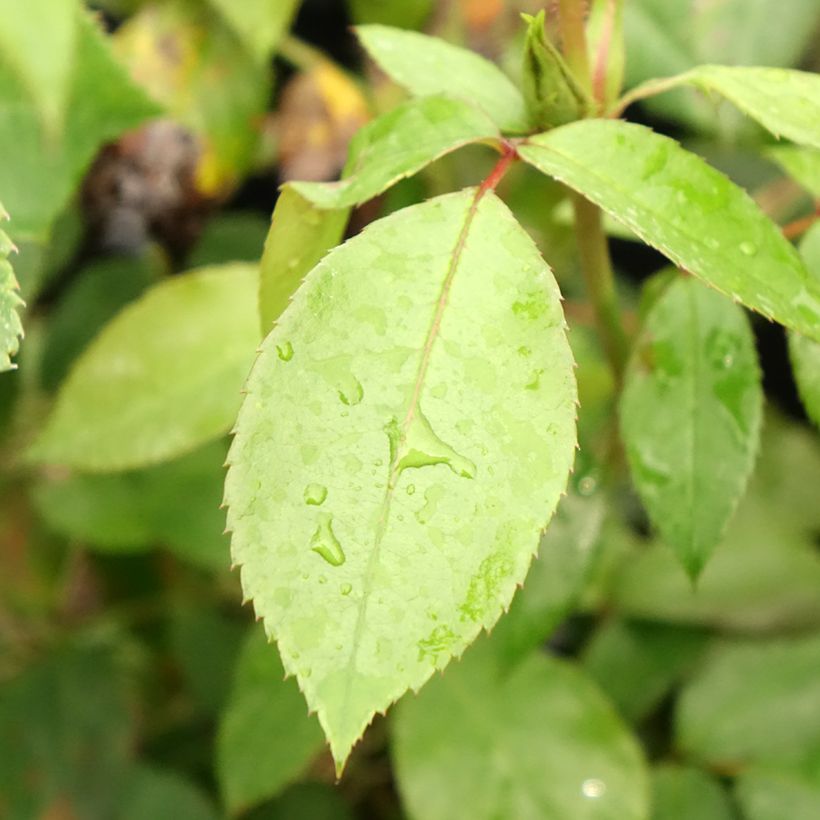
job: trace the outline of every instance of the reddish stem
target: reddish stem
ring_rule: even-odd
[[[782,232],[785,238],[790,239],[795,239],[803,235],[820,217],[820,205],[819,203],[814,213],[789,223],[782,228]]]
[[[596,56],[593,74],[593,96],[603,111],[605,102],[608,61],[612,38],[614,31],[617,8],[615,0],[610,0],[607,7],[605,21],[603,25],[603,32],[599,44]]]
[[[514,144],[505,140],[502,144],[502,155],[488,176],[482,182],[476,196],[476,201],[480,200],[483,195],[489,191],[493,191],[505,175],[511,165],[518,157],[517,151]]]

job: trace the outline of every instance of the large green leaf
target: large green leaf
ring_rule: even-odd
[[[655,527],[674,550],[691,577],[697,577],[720,538],[746,486],[758,448],[763,398],[753,333],[741,308],[691,277],[678,277],[653,304],[647,315],[628,368],[620,406],[621,429],[634,483]]]
[[[149,820],[149,818],[172,817],[176,820],[217,820],[217,812],[200,790],[187,780],[168,770],[157,769],[146,765],[139,765],[132,768],[120,799],[120,810],[116,815],[119,820]]]
[[[674,141],[644,127],[619,121],[585,120],[530,138],[518,148],[521,157],[590,199],[625,224],[642,239],[668,256],[679,266],[704,279],[711,286],[783,324],[820,339],[820,282],[807,272],[794,248],[744,191]]]
[[[490,642],[484,638],[463,660],[433,682],[416,698],[405,699],[398,707],[394,727],[394,754],[399,788],[411,817],[421,820],[448,820],[464,816],[473,820],[567,818],[574,820],[645,820],[648,815],[647,774],[638,744],[594,685],[576,667],[545,655],[533,654],[507,676],[499,674]]]
[[[319,209],[295,191],[291,185],[284,185],[276,203],[260,266],[259,312],[263,337],[267,334],[286,307],[305,276],[329,250],[341,241],[351,209],[325,210]]]
[[[820,150],[790,145],[783,145],[768,148],[767,155],[776,162],[797,182],[801,185],[816,199],[820,200]]]
[[[496,66],[474,52],[452,45],[442,40],[415,32],[379,25],[359,26],[356,31],[364,47],[370,55],[392,79],[415,96],[424,96],[443,93],[458,97],[479,106],[505,131],[516,133],[526,132],[530,125],[526,105],[521,93],[507,76]]]
[[[294,681],[284,681],[284,671],[275,651],[268,644],[261,629],[254,629],[241,652],[235,673],[234,685],[227,705],[223,712],[217,739],[216,759],[217,771],[224,800],[229,811],[233,814],[275,795],[298,775],[323,746],[322,733],[315,719],[308,717],[306,708]]]
[[[350,160],[340,181],[328,183],[308,182],[292,182],[291,187],[303,197],[321,208],[341,208],[362,203],[380,193],[401,179],[413,174],[443,155],[470,143],[486,140],[499,140],[501,135],[487,115],[473,105],[441,95],[436,95],[408,101],[364,126],[355,136],[350,147]]]
[[[281,39],[286,33],[297,10],[301,0],[245,0],[239,3],[234,0],[210,0],[211,5],[221,13],[237,34],[245,46],[256,59],[263,60],[269,58]]]
[[[820,633],[799,637],[764,640],[727,642],[716,648],[681,694],[676,715],[676,734],[679,747],[692,757],[715,765],[728,766],[760,761],[782,762],[801,758],[807,753],[820,748],[820,723],[813,718],[820,699]]]
[[[416,689],[501,615],[526,572],[540,536],[566,485],[575,445],[575,385],[556,283],[533,243],[495,194],[468,190],[404,209],[372,225],[333,252],[311,272],[267,339],[250,377],[231,452],[226,491],[235,562],[241,565],[243,588],[278,644],[286,670],[296,673],[310,707],[317,711],[339,766],[376,711],[383,711],[408,688]]]
[[[56,136],[62,123],[69,94],[77,37],[79,6],[76,0],[33,0],[26,2],[24,11],[17,0],[0,0],[0,52],[3,62],[17,74],[36,106],[44,128],[50,136]]]
[[[240,388],[252,361],[258,338],[256,315],[256,267],[239,263],[192,272],[168,280],[154,287],[116,316],[84,351],[60,389],[54,410],[32,451],[34,459],[94,471],[114,471],[141,467],[178,456],[228,431],[240,404]]]
[[[435,0],[346,0],[350,15],[356,24],[380,24],[402,28],[415,29],[421,28],[435,6]]]
[[[747,820],[816,820],[820,798],[820,749],[816,751],[805,760],[793,765],[775,762],[769,765],[754,766],[741,774],[737,781],[736,794]]]
[[[806,337],[792,331],[788,334],[789,352],[794,376],[802,402],[808,414],[815,423],[820,427],[820,342]],[[820,281],[820,224],[816,224],[805,236],[800,247],[801,254],[810,272]]]
[[[736,815],[729,798],[726,792],[715,778],[698,769],[666,764],[655,768],[652,773],[652,820],[736,820]]]
[[[8,68],[0,61],[0,169],[0,187],[4,204],[13,216],[13,235],[15,239],[42,235],[52,220],[61,210],[100,146],[160,111],[129,80],[124,71],[113,58],[103,36],[92,19],[87,14],[79,14],[77,40],[65,119],[60,131],[52,135],[46,133],[36,108]],[[39,46],[36,52],[39,60],[42,51]]]
[[[24,334],[19,314],[19,308],[24,304],[18,293],[19,286],[8,258],[14,247],[5,233],[0,229],[0,373],[15,368],[10,358],[18,352],[20,340]],[[8,217],[0,203],[0,220]]]

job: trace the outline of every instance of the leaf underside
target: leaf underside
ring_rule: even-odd
[[[242,566],[242,587],[278,644],[286,671],[296,675],[310,707],[317,712],[339,767],[370,720],[409,688],[416,689],[500,617],[526,573],[540,536],[565,488],[575,448],[575,382],[557,285],[531,240],[496,196],[469,190],[395,212],[332,252],[311,272],[267,339],[250,377],[230,453],[226,492],[234,562]]]
[[[573,188],[629,227],[648,244],[660,250],[682,268],[703,279],[714,288],[774,320],[820,340],[820,279],[810,276],[795,249],[746,193],[715,169],[671,139],[640,125],[610,120],[584,120],[530,138],[517,149],[521,157],[545,173]]]
[[[11,360],[18,350],[23,331],[18,309],[24,304],[18,293],[18,284],[8,257],[14,247],[5,233],[0,229],[0,372],[7,371],[15,367]],[[3,208],[0,204],[0,219],[7,217]]]
[[[762,411],[762,391],[753,334],[742,309],[691,278],[680,278],[673,282],[651,307],[629,365],[620,407],[621,429],[634,482],[652,521],[692,577],[696,577],[720,539],[746,485],[758,450]]]

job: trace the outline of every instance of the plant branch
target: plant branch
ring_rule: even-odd
[[[559,12],[559,24],[561,35],[563,53],[567,63],[579,84],[587,93],[591,94],[591,82],[585,23],[585,14],[586,0],[559,0],[558,8]]]
[[[579,195],[574,193],[575,230],[585,284],[594,309],[599,335],[614,376],[617,388],[621,387],[628,351],[628,342],[618,304],[614,278],[607,241],[602,224],[602,217],[600,209]]]
[[[792,240],[798,238],[811,228],[813,224],[820,219],[820,203],[814,212],[806,216],[789,223],[782,227],[782,232],[785,238]]]
[[[619,118],[629,106],[641,100],[664,92],[685,84],[688,78],[688,72],[670,77],[650,80],[637,86],[619,99],[608,114],[609,118]]]

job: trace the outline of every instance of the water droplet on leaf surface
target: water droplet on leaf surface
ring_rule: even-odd
[[[346,557],[340,543],[336,537],[332,527],[332,515],[325,514],[320,517],[319,524],[310,541],[310,549],[322,557],[325,561],[333,566],[340,566],[345,563]]]
[[[320,506],[325,500],[327,496],[327,488],[321,484],[311,483],[306,486],[304,490],[304,500],[307,505]]]
[[[290,341],[286,341],[281,345],[276,345],[277,354],[280,360],[288,362],[293,358],[294,352],[292,345]]]

